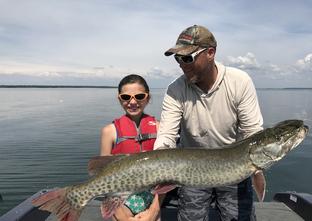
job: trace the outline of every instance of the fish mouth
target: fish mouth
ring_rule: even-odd
[[[306,125],[302,125],[302,127],[300,127],[298,132],[296,136],[292,139],[296,140],[294,141],[292,147],[288,149],[291,150],[298,146],[305,138],[309,131],[309,127]]]
[[[299,138],[304,139],[308,133],[309,131],[309,127],[307,125],[303,125],[300,129],[300,131],[298,135]]]

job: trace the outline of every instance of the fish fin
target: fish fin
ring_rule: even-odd
[[[157,185],[152,191],[151,190],[152,194],[158,193],[156,194],[164,194],[176,188],[177,186],[178,185],[168,184],[161,184]]]
[[[125,199],[118,196],[111,196],[113,197],[108,197],[103,200],[100,209],[101,209],[101,213],[103,218],[106,219],[110,218],[115,212],[117,208],[121,206],[125,201]]]
[[[66,188],[61,188],[63,189],[59,189],[53,190],[43,194],[32,200],[32,204],[42,210],[48,211],[56,215],[59,221],[76,221],[80,218],[81,210],[77,210],[71,207],[71,205],[67,202],[66,201]]]
[[[111,156],[97,156],[90,159],[88,163],[88,172],[90,176],[96,175],[99,171],[107,165],[111,163],[112,162],[119,160],[129,155],[113,155]]]
[[[264,200],[265,194],[266,182],[265,177],[262,170],[258,170],[253,174],[252,179],[253,187],[255,191],[258,198],[259,202],[262,202]]]

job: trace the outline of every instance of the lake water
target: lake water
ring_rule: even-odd
[[[88,177],[86,167],[88,160],[99,153],[99,140],[101,128],[123,113],[117,99],[117,89],[95,88],[0,88],[0,193],[4,199],[0,200],[0,216],[4,213],[39,190],[47,188],[61,187],[83,181]],[[312,193],[312,177],[310,171],[312,167],[312,139],[311,132],[300,146],[266,172],[267,184],[267,190],[266,201],[270,201],[274,193],[280,191],[292,191]],[[312,90],[307,89],[303,90],[288,89],[280,90],[257,90],[266,128],[280,121],[288,119],[303,119],[308,126],[312,129]],[[165,89],[151,89],[152,99],[145,112],[151,114],[159,119],[162,101]]]

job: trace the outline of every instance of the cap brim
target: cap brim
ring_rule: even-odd
[[[164,56],[169,56],[175,54],[184,55],[188,55],[195,51],[200,47],[196,45],[176,45],[175,47],[171,48],[164,53],[166,55]]]

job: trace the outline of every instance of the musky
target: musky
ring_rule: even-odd
[[[163,0],[155,1],[85,0],[0,0],[0,85],[17,84],[102,85],[111,85],[116,86],[121,78],[127,74],[134,73],[140,74],[146,78],[151,87],[166,87],[171,81],[182,73],[173,57],[167,57],[163,55],[164,51],[173,46],[180,32],[187,27],[196,24],[205,26],[213,32],[218,42],[216,60],[225,64],[243,69],[248,72],[253,79],[256,87],[312,87],[312,0],[264,0],[260,1],[240,0],[219,0],[177,1]]]

